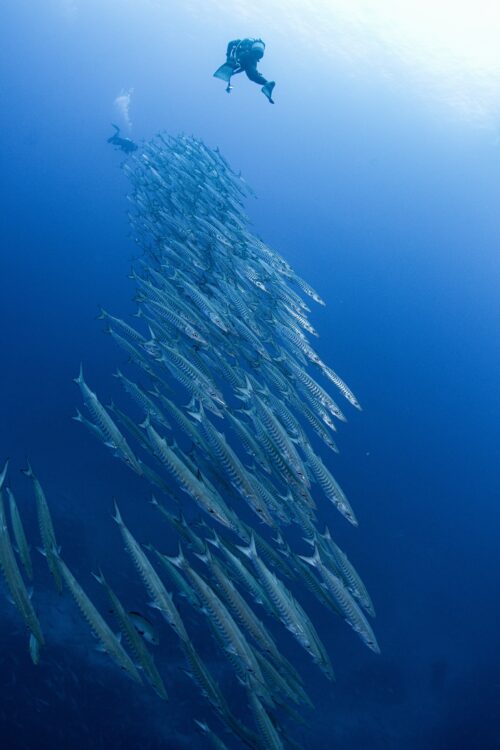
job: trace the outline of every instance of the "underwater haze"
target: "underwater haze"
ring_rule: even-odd
[[[229,750],[245,747],[362,750],[494,750],[500,748],[499,537],[498,425],[499,421],[500,224],[498,209],[500,88],[498,84],[500,14],[488,3],[430,4],[354,1],[182,2],[96,0],[4,1],[0,13],[0,70],[2,155],[0,259],[2,336],[0,464],[9,458],[8,486],[17,498],[35,569],[33,603],[46,640],[37,665],[30,658],[28,631],[3,578],[0,585],[0,723],[6,749],[92,748],[149,750],[218,747],[194,721],[206,722]],[[157,601],[135,570],[114,517],[114,499],[138,542],[176,557],[179,537],[150,503],[152,494],[207,539],[207,522],[235,549],[250,546],[250,528],[279,552],[270,566],[308,613],[333,665],[335,680],[278,615],[253,607],[299,675],[314,707],[281,698],[269,707],[247,673],[242,679],[240,653],[215,639],[206,608],[165,582],[199,653],[240,721],[260,738],[245,740],[190,677],[183,639],[148,602]],[[116,370],[145,386],[146,372],[130,368],[131,354],[113,343],[100,308],[153,336],[143,349],[155,364],[183,355],[170,367],[163,397],[189,410],[201,442],[189,445],[177,434],[143,456],[160,473],[162,449],[180,455],[195,489],[170,492],[145,481],[117,439],[98,440],[72,418],[77,410],[101,424],[74,382],[82,362],[85,380],[106,408],[112,402],[129,409]],[[44,547],[48,561],[61,557],[115,633],[119,628],[105,593],[91,574],[102,571],[129,611],[139,612],[159,635],[159,645],[148,644],[169,695],[168,702],[124,674],[97,644],[67,585],[60,595],[44,559],[32,481],[20,472],[29,462],[45,491],[59,547]],[[360,572],[376,608],[372,626],[381,653],[337,603],[328,609],[320,600],[333,592],[316,568],[319,596],[280,569],[313,554],[308,520],[298,522],[310,478],[317,503],[316,530],[326,527]],[[263,382],[271,347],[274,375],[290,381],[289,406],[304,389],[306,369],[335,398],[348,422],[337,421],[338,455],[324,446],[308,425],[304,429],[322,461],[319,469],[306,444],[275,427],[271,378]],[[181,219],[195,200],[190,176],[213,169],[222,176],[219,197],[206,197],[207,255],[192,249],[200,211],[177,232],[177,247],[162,265],[154,248],[174,203]],[[276,83],[273,106],[244,75],[234,76],[231,94],[212,74],[224,61],[229,40],[261,37],[267,46],[259,70]],[[363,407],[357,410],[320,373],[296,326],[302,310],[283,285],[296,278],[306,280],[327,305],[315,304],[306,291],[314,351],[344,379]],[[269,475],[277,488],[293,487],[292,529],[272,505],[269,525],[250,508],[254,493],[241,487],[275,456]],[[175,310],[204,335],[215,354],[175,336],[163,342],[155,272],[178,291]],[[223,425],[218,410],[229,398],[207,388],[221,379],[216,360],[227,357],[242,379]],[[202,485],[238,512],[217,524],[193,498]],[[324,463],[355,509],[356,529],[335,488],[329,502],[318,495]],[[250,462],[226,423],[234,417],[263,448]],[[150,446],[162,427],[135,404],[127,412]],[[113,122],[139,147],[129,156],[109,144]],[[225,451],[211,425],[231,439],[234,453],[222,460],[226,476],[204,450]],[[233,182],[242,202],[225,216],[208,213],[233,194]],[[209,580],[207,569],[183,541],[183,548],[203,581]],[[303,426],[307,409],[330,403],[315,393],[299,416]],[[242,237],[234,264],[225,236]],[[230,290],[239,291],[253,318],[245,318]],[[153,375],[148,393],[156,399],[164,385]],[[280,545],[281,522],[295,556]],[[356,595],[336,568],[335,584]],[[180,569],[186,580],[202,588],[191,569]],[[229,331],[223,329],[232,303],[236,311]],[[149,327],[133,316],[139,305],[145,312]],[[240,232],[241,211],[249,215],[250,225]],[[256,562],[240,560],[258,578]]]

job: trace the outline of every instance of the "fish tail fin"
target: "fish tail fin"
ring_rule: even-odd
[[[166,556],[169,561],[178,568],[183,568],[186,564],[186,559],[183,552],[181,544],[179,542],[179,552],[176,557],[172,557]]]
[[[150,413],[148,411],[146,414],[145,420],[139,424],[139,427],[146,429],[151,425],[150,417]]]
[[[203,562],[208,565],[212,560],[212,555],[210,550],[206,542],[204,545],[204,549],[203,553],[195,553],[195,556]]]
[[[215,530],[212,529],[213,537],[214,538],[207,538],[206,541],[210,544],[218,549],[222,548],[221,547],[221,543],[220,539]]]
[[[247,374],[245,374],[245,390],[248,390],[249,392],[253,392],[253,389],[254,390],[251,382]]]
[[[189,415],[198,422],[202,422],[204,418],[205,414],[203,405],[200,400],[197,410],[196,407],[196,399],[193,397],[187,406],[187,410]]]
[[[108,317],[108,313],[103,309],[105,308],[99,307],[100,311],[99,313],[96,317],[97,320],[101,320],[106,318]]]
[[[114,513],[113,518],[117,523],[119,525],[124,525],[123,522],[116,500],[114,500]]]
[[[92,572],[92,576],[102,585],[105,585],[106,583],[104,576],[101,569],[100,568],[98,573],[96,573]]]
[[[267,385],[268,384],[264,384],[260,390],[259,391],[259,392],[262,396],[267,397],[271,392]]]
[[[189,402],[186,406],[185,408],[189,410],[190,409],[194,409],[196,406],[196,400],[195,396],[192,396]]]
[[[32,478],[34,477],[34,473],[31,465],[28,459],[27,460],[27,468],[21,470],[24,475],[28,477]],[[4,471],[6,475],[7,465],[8,461],[2,473],[2,477],[4,473]]]
[[[280,531],[278,530],[277,529],[276,534],[274,541],[279,545],[284,545],[285,541]]]
[[[75,382],[79,385],[83,383],[84,383],[83,369],[83,365],[84,364],[80,363],[80,368],[78,376],[75,379],[74,377],[74,382]]]
[[[123,375],[120,369],[118,368],[117,367],[116,373],[113,373],[113,377],[121,379],[122,377],[123,379]]]
[[[310,565],[314,567],[319,567],[321,564],[321,560],[318,547],[315,543],[314,549],[314,553],[312,557],[302,556],[303,555],[298,555],[299,558]]]
[[[10,458],[7,458],[5,462],[4,466],[0,475],[0,491],[2,488],[7,474],[9,462]],[[28,463],[28,467],[30,468],[29,465]]]
[[[199,728],[204,734],[208,734],[209,732],[209,728],[207,723],[194,719],[194,721]]]
[[[257,556],[257,552],[255,542],[254,534],[252,533],[248,547],[238,546],[237,547],[241,552],[251,559],[255,559]]]

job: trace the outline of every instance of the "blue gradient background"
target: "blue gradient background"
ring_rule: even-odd
[[[119,167],[121,157],[105,143],[116,115],[111,104],[121,89],[132,86],[132,138],[148,138],[160,131],[192,133],[220,149],[254,188],[259,198],[247,204],[256,231],[318,289],[328,307],[314,309],[312,321],[321,334],[318,351],[348,381],[364,406],[363,414],[349,414],[333,469],[356,509],[361,528],[351,530],[332,517],[336,535],[365,578],[376,604],[380,658],[363,649],[349,631],[315,613],[337,672],[337,684],[330,686],[305,662],[303,666],[317,709],[310,730],[298,728],[296,736],[309,749],[397,750],[492,750],[500,747],[499,542],[498,480],[499,368],[499,293],[498,144],[490,131],[440,117],[434,108],[369,70],[351,79],[332,64],[320,63],[294,39],[259,28],[237,28],[225,14],[190,14],[180,5],[167,11],[152,3],[86,3],[71,24],[52,4],[5,1],[0,12],[0,132],[1,136],[0,227],[1,401],[0,456],[11,456],[11,481],[33,540],[37,535],[30,484],[18,472],[28,455],[47,492],[66,559],[97,602],[105,602],[89,574],[99,566],[114,572],[119,590],[127,592],[130,609],[142,604],[143,595],[127,562],[111,518],[112,496],[119,497],[131,526],[160,538],[153,511],[144,511],[148,490],[70,419],[80,398],[73,380],[82,359],[88,381],[106,403],[118,389],[110,374],[124,359],[94,319],[101,304],[122,318],[134,311],[132,282],[126,277],[136,250],[127,225],[127,182]],[[192,726],[192,716],[210,717],[181,670],[182,663],[170,634],[164,631],[157,659],[177,697],[164,707],[151,692],[140,693],[94,650],[92,640],[68,597],[58,600],[38,559],[37,596],[49,643],[38,669],[30,665],[24,629],[5,597],[0,612],[0,723],[6,748],[101,747],[167,748],[204,747]],[[274,107],[269,106],[257,87],[240,77],[230,97],[210,74],[223,62],[227,40],[241,35],[262,36],[268,44],[261,71],[277,81]],[[205,633],[207,659],[213,649]]]

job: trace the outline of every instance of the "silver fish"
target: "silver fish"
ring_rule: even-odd
[[[57,559],[61,574],[76,603],[95,636],[101,643],[103,649],[117,665],[129,675],[137,684],[143,682],[133,662],[126,652],[113,632],[96,608],[62,559],[58,555]]]
[[[102,571],[98,574],[93,574],[96,579],[105,589],[108,595],[115,616],[119,624],[120,629],[142,669],[144,674],[157,693],[163,700],[167,700],[168,696],[162,679],[155,665],[153,658],[145,646],[142,635],[137,626],[137,619],[126,612],[120,601],[103,576]],[[152,628],[147,628],[148,632],[152,632]],[[141,626],[144,621],[141,617]]]
[[[11,523],[15,541],[20,558],[29,580],[33,580],[33,570],[29,546],[19,511],[14,495],[11,490],[7,487],[7,494],[9,501]]]
[[[124,523],[118,508],[115,502],[115,512],[114,519],[119,527],[126,547],[145,586],[152,598],[152,606],[159,610],[166,621],[182,640],[188,640],[188,635],[171,595],[167,591],[163,583],[139,544]]]
[[[31,465],[28,462],[28,468],[22,472],[32,480],[33,484],[36,502],[38,521],[43,547],[42,552],[46,558],[49,569],[54,579],[58,592],[62,593],[62,583],[59,564],[57,559],[57,555],[59,548],[57,544],[52,520],[48,504],[42,487],[39,481],[33,472]]]
[[[0,479],[0,566],[2,570],[14,604],[20,613],[29,629],[40,645],[44,645],[44,638],[39,621],[18,567],[13,550],[7,525],[3,499],[2,486],[6,473],[8,462],[6,463]]]
[[[314,555],[310,558],[302,556],[303,560],[318,569],[339,607],[346,621],[350,626],[360,637],[367,646],[373,651],[378,654],[380,651],[376,638],[368,621],[362,611],[340,578],[334,573],[324,564],[320,554],[319,549],[315,547]]]

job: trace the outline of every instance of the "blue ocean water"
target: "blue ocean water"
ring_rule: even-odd
[[[131,136],[139,142],[163,131],[195,135],[222,152],[258,194],[246,204],[256,231],[320,292],[328,306],[314,309],[312,320],[320,335],[317,351],[346,378],[364,406],[342,429],[334,471],[356,508],[361,527],[351,530],[331,516],[337,537],[364,576],[377,608],[376,628],[382,654],[374,655],[312,605],[318,629],[328,646],[338,679],[332,686],[299,654],[315,708],[310,727],[297,727],[294,737],[312,750],[334,747],[350,750],[499,748],[498,564],[497,457],[498,391],[498,143],[490,130],[442,116],[405,85],[396,86],[370,69],[353,78],[304,47],[301,38],[239,22],[214,4],[209,14],[189,4],[166,9],[156,3],[7,3],[1,7],[0,54],[2,160],[1,213],[2,422],[0,456],[11,458],[11,480],[31,540],[38,538],[31,488],[19,471],[30,459],[47,493],[64,556],[84,585],[105,606],[90,571],[111,569],[132,610],[143,603],[143,593],[124,555],[111,515],[114,496],[120,500],[132,529],[148,523],[158,544],[169,534],[144,518],[148,489],[71,420],[80,399],[73,379],[82,360],[88,380],[107,404],[119,387],[110,375],[124,360],[95,319],[101,305],[123,318],[136,310],[128,274],[137,251],[128,226],[127,180],[119,167],[124,158],[106,143],[117,115],[114,97],[131,88]],[[204,747],[191,720],[210,716],[184,671],[181,656],[165,629],[156,655],[173,698],[165,705],[127,680],[99,653],[69,596],[59,599],[43,566],[37,563],[36,595],[48,642],[39,667],[30,664],[25,627],[5,597],[0,616],[0,719],[6,748],[161,748]],[[230,97],[211,73],[223,60],[228,39],[261,35],[268,45],[261,69],[277,80],[274,108],[247,80],[238,80]],[[217,671],[211,640],[199,633],[199,650]]]

